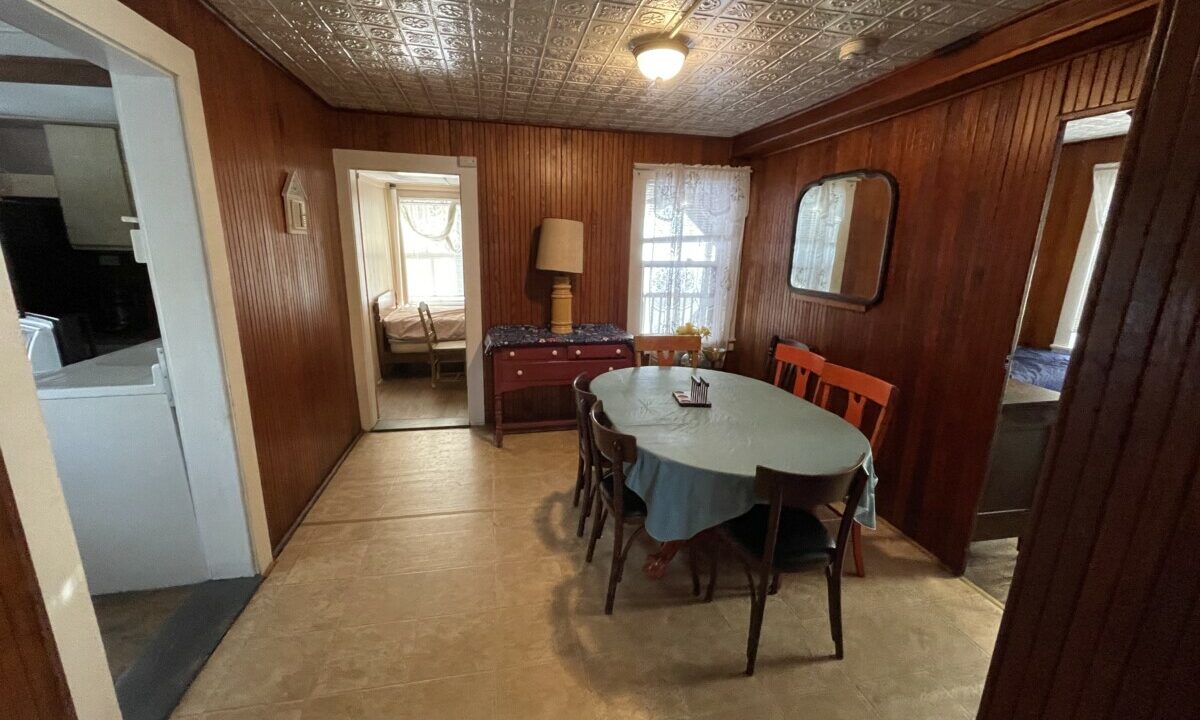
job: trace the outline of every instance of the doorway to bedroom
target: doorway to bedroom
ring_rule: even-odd
[[[364,276],[373,321],[374,347],[378,361],[376,393],[379,414],[373,430],[398,430],[469,425],[466,377],[466,326],[463,227],[460,181],[458,175],[360,170],[352,172],[356,190]]]
[[[1019,551],[1019,540],[1030,515],[1043,460],[1058,415],[1059,397],[1069,368],[1103,234],[1131,121],[1129,110],[1068,119],[1063,125],[1056,167],[1045,203],[1042,227],[1013,348],[1008,360],[1008,376],[992,447],[988,473],[969,550],[966,576],[1001,603],[1006,601]]]

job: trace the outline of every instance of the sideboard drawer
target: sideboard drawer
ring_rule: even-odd
[[[632,361],[632,351],[627,345],[621,344],[611,345],[585,345],[571,348],[572,359],[588,360],[593,359],[623,359]]]
[[[530,362],[497,363],[494,376],[497,387],[502,388],[529,387],[543,385],[568,385],[580,372],[586,372],[593,377],[608,371],[632,366],[629,359],[591,359],[574,361]]]
[[[544,362],[569,359],[569,348],[562,346],[552,346],[548,347],[519,347],[501,351],[495,354],[496,359],[502,362],[523,362],[527,361]]]

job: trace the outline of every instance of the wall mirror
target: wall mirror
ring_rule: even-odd
[[[827,176],[805,187],[798,202],[788,283],[795,292],[865,307],[878,303],[881,297],[898,196],[895,180],[889,174],[879,171],[864,170]]]

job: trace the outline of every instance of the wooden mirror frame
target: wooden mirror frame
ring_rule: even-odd
[[[883,170],[865,168],[851,171],[826,175],[804,186],[798,195],[793,216],[790,250],[786,267],[786,283],[793,294],[831,304],[864,311],[882,301],[900,197],[898,184],[894,176]],[[790,280],[794,258],[800,206],[807,192],[820,185],[833,180],[852,177],[863,178],[880,178],[887,182],[890,189],[892,199],[883,241],[875,292],[870,298],[863,298],[834,293],[795,287]]]

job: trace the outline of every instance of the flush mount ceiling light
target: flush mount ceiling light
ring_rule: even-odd
[[[632,48],[639,70],[649,80],[668,80],[676,76],[682,68],[689,48],[685,42],[675,37],[659,37],[637,44]]]

